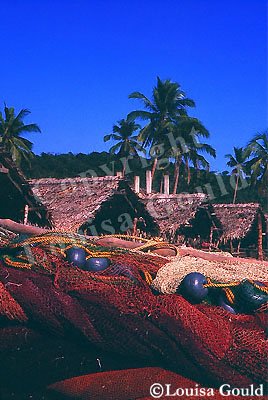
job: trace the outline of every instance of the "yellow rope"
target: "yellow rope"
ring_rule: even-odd
[[[240,281],[236,281],[225,283],[216,283],[212,282],[210,278],[207,278],[207,284],[204,284],[204,287],[210,288],[209,287],[221,288],[225,288],[237,286],[242,282]],[[251,283],[254,287],[262,291],[267,294],[268,294],[268,287],[266,286],[262,286],[258,284],[254,281],[249,279],[246,280]]]
[[[210,288],[208,287],[221,288],[225,288],[237,286],[241,283],[240,281],[236,281],[225,283],[218,283],[212,282],[211,278],[207,278],[207,282],[209,283],[202,285],[205,287]]]
[[[118,254],[118,252],[114,251],[92,251],[86,247],[82,245],[79,244],[74,247],[78,247],[84,250],[84,251],[89,255],[85,258],[88,259],[92,257],[110,257],[110,256]],[[68,247],[67,245],[64,251],[66,251],[71,248],[73,247],[73,245],[69,245]],[[65,252],[64,255],[65,256],[66,256]]]
[[[43,246],[55,244],[69,244],[66,249],[67,249],[73,246],[69,243],[75,244],[76,247],[80,247],[86,249],[87,253],[92,256],[94,254],[86,247],[97,247],[97,245],[91,242],[87,238],[77,234],[74,235],[69,233],[57,232],[52,232],[41,235],[28,238],[21,242],[12,244],[9,246],[13,248],[21,247],[29,245],[33,245],[41,243]],[[152,250],[158,248],[169,248],[174,250],[177,256],[178,252],[177,247],[171,244],[164,242],[160,239],[147,239],[135,236],[128,235],[122,234],[116,234],[112,235],[105,235],[99,238],[119,238],[124,239],[128,241],[132,241],[137,240],[144,243],[136,248],[131,250],[137,251]],[[113,252],[106,252],[107,255],[116,254]],[[99,254],[104,254],[104,252],[99,252]]]
[[[175,255],[178,255],[178,248],[175,246],[166,242],[160,242],[152,240],[153,241],[149,241],[143,245],[140,246],[132,250],[136,251],[153,250],[164,248],[168,248],[171,249],[175,251]]]
[[[93,257],[109,257],[115,254],[118,254],[118,251],[104,251],[96,250],[96,245],[87,241],[86,239],[80,236],[54,232],[47,234],[41,235],[28,238],[22,242],[14,243],[9,246],[12,248],[16,248],[30,246],[37,244],[40,244],[44,250],[48,251],[55,254],[59,254],[65,258],[66,258],[66,251],[73,246],[82,248],[88,255],[86,259]],[[32,268],[32,263],[28,262],[22,262],[28,260],[27,255],[18,255],[17,258],[24,260],[22,261],[14,260],[8,256],[5,256],[4,259],[5,263],[10,266],[19,268],[30,269]],[[54,245],[60,245],[63,244],[67,245],[64,249],[61,247],[57,247]],[[87,247],[88,246],[95,250],[93,251]]]
[[[146,281],[148,284],[149,285],[151,285],[153,281],[153,279],[151,275],[148,271],[143,271],[144,276]]]
[[[76,244],[80,243],[83,244],[87,243],[89,245],[93,247],[97,247],[93,243],[89,243],[86,239],[83,239],[79,237],[75,237],[70,235],[70,237],[62,234],[62,232],[59,236],[56,232],[52,234],[48,234],[37,236],[32,237],[24,240],[24,241],[12,244],[10,244],[10,247],[13,248],[21,247],[25,246],[30,245],[41,243],[44,245],[49,244],[53,244],[70,243],[72,242]]]
[[[130,235],[122,234],[113,234],[109,235],[104,235],[99,238],[119,238],[124,239],[128,241],[132,241],[136,240],[144,242],[144,244],[133,249],[130,250],[135,251],[140,251],[152,249],[163,248],[169,248],[175,250],[176,256],[178,253],[178,249],[175,245],[165,242],[163,242],[161,238],[148,239]]]
[[[124,234],[112,234],[110,235],[104,235],[99,237],[99,239],[104,238],[124,238],[126,240],[137,240],[147,242],[151,240],[151,239],[142,238],[142,237],[135,236]]]
[[[226,295],[226,297],[230,304],[234,304],[235,297],[233,293],[230,288],[223,288],[224,291]]]
[[[27,269],[31,269],[32,265],[33,264],[27,263],[26,263],[15,261],[11,259],[7,256],[4,257],[4,262],[8,265],[14,267],[22,268]]]
[[[250,283],[256,288],[262,291],[267,294],[268,294],[268,287],[266,286],[262,286],[258,284],[252,280],[249,280]]]

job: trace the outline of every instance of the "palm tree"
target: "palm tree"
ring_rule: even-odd
[[[180,169],[181,164],[184,163],[187,174],[187,182],[189,186],[191,178],[190,165],[191,163],[197,171],[202,167],[208,169],[209,167],[209,163],[201,153],[206,153],[215,158],[216,156],[216,152],[214,148],[208,144],[199,142],[200,137],[209,138],[209,132],[198,119],[186,116],[180,119],[174,127],[173,132],[174,141],[177,146],[170,148],[170,157],[175,159],[174,181],[173,194],[176,194],[179,181]]]
[[[132,120],[126,119],[122,119],[118,121],[118,125],[113,125],[113,133],[104,136],[104,142],[111,140],[119,141],[109,149],[111,154],[116,154],[120,157],[125,157],[123,168],[123,177],[125,173],[127,158],[130,154],[131,155],[137,156],[139,151],[145,153],[144,149],[141,145],[138,140],[138,135],[133,135],[133,133],[142,128]]]
[[[195,105],[194,101],[186,97],[179,84],[168,80],[163,81],[157,76],[157,84],[153,89],[152,98],[151,100],[143,94],[139,92],[134,92],[129,95],[129,98],[141,100],[145,110],[140,110],[132,111],[127,117],[134,120],[137,118],[149,122],[141,129],[139,137],[144,147],[152,147],[157,144],[165,142],[167,134],[172,131],[174,123],[180,118],[178,117],[187,116],[187,107],[194,107]],[[157,149],[153,155],[151,151],[151,154],[154,158],[154,162],[152,170],[152,177],[153,177],[156,169],[158,157]]]
[[[253,157],[246,163],[251,172],[251,177],[252,183],[259,186],[259,188],[265,192],[267,192],[268,182],[268,131],[264,132],[265,133],[255,135],[247,146],[246,151],[248,157]]]
[[[37,124],[24,124],[23,119],[31,112],[27,109],[23,109],[16,115],[13,107],[9,108],[5,105],[4,110],[4,117],[1,111],[0,114],[0,146],[6,151],[10,153],[14,161],[15,161],[19,166],[23,157],[28,163],[33,154],[32,151],[33,144],[27,139],[22,136],[26,133],[37,132],[42,132]]]
[[[230,154],[224,156],[230,160],[227,163],[228,166],[232,168],[232,172],[236,177],[235,192],[234,190],[233,204],[235,203],[237,194],[239,179],[239,178],[243,178],[243,174],[246,170],[246,160],[248,157],[248,153],[244,148],[240,147],[234,147],[234,155]]]
[[[249,167],[251,175],[251,180],[252,184],[258,187],[261,196],[266,199],[265,206],[266,208],[268,204],[267,197],[268,199],[268,130],[263,133],[255,135],[246,147],[246,151],[249,157],[253,157],[247,162],[247,166]],[[263,228],[261,215],[259,213],[258,218],[258,258],[263,261],[263,236],[262,232]]]
[[[186,167],[187,175],[187,183],[189,186],[191,179],[191,172],[190,165],[191,163],[197,172],[202,168],[208,170],[209,172],[210,165],[206,158],[203,155],[199,154],[199,151],[208,154],[214,158],[216,157],[216,152],[214,148],[208,144],[204,143],[200,144],[200,145],[197,149],[195,146],[189,147],[189,151],[188,152],[184,154],[184,158]]]

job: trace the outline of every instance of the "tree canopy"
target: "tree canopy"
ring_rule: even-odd
[[[29,124],[25,124],[23,120],[31,113],[28,109],[22,109],[16,116],[14,107],[9,108],[5,105],[4,109],[4,113],[0,112],[0,146],[5,150],[10,153],[14,161],[20,166],[22,159],[23,159],[29,162],[33,154],[32,151],[33,143],[24,137],[24,135],[29,133],[36,132],[41,132],[41,131],[38,125],[34,123]]]

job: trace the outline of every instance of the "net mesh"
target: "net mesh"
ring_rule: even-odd
[[[265,329],[267,325],[267,316],[265,312],[252,315],[233,315],[221,308],[204,304],[192,305],[179,295],[173,294],[155,294],[148,283],[148,277],[155,278],[158,269],[168,262],[165,258],[152,255],[118,251],[110,254],[111,264],[106,270],[99,273],[81,270],[68,263],[60,253],[50,251],[38,244],[31,247],[32,263],[29,267],[15,265],[15,261],[27,262],[22,254],[11,251],[7,260],[7,251],[3,252],[0,264],[0,308],[1,348],[5,350],[5,355],[2,359],[2,371],[16,369],[16,365],[12,365],[12,349],[14,345],[10,340],[10,332],[17,328],[16,340],[33,331],[54,343],[67,341],[76,344],[80,342],[82,346],[76,355],[72,357],[73,368],[69,367],[70,375],[81,373],[81,366],[74,371],[75,366],[82,357],[83,352],[92,355],[94,351],[112,355],[106,367],[112,369],[120,358],[122,367],[130,367],[136,362],[140,365],[161,366],[181,374],[205,385],[212,385],[216,387],[226,382],[236,387],[243,387],[252,383],[264,383],[267,377],[267,365],[268,353]],[[57,376],[48,374],[46,380],[66,377],[62,365]],[[83,371],[98,371],[95,358],[94,365]],[[67,345],[62,351],[64,358],[70,349]],[[26,350],[34,353],[36,342]],[[27,364],[27,356],[21,362]]]

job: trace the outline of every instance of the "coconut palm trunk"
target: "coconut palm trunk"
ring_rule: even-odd
[[[173,194],[176,194],[177,192],[177,188],[178,188],[180,172],[181,158],[180,158],[176,160],[175,164],[174,179]]]
[[[233,204],[235,204],[237,195],[239,179],[241,177],[242,180],[243,176],[244,172],[245,174],[246,167],[247,151],[241,147],[240,148],[236,147],[234,147],[233,151],[234,155],[230,154],[227,154],[224,156],[230,160],[227,163],[228,166],[233,168],[231,174],[236,176],[236,180],[234,193],[233,200]]]
[[[122,177],[126,177],[125,176],[126,167],[127,159],[126,156],[123,164]]]
[[[258,259],[262,261],[263,261],[263,243],[262,226],[262,220],[260,212],[258,215]]]
[[[187,183],[189,186],[191,179],[191,173],[189,163],[188,157],[187,159],[186,157],[185,164],[187,172]]]
[[[239,175],[238,173],[236,179],[235,192],[234,190],[233,204],[235,204],[236,200],[237,193],[239,180]]]
[[[152,180],[153,180],[157,166],[158,160],[157,156],[155,159],[154,157],[154,162],[152,168]]]

